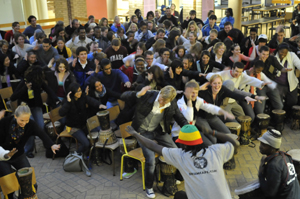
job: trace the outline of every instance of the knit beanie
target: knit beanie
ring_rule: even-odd
[[[182,127],[180,132],[179,135],[178,140],[177,138],[176,143],[179,143],[190,146],[198,145],[203,143],[202,137],[201,137],[200,133],[196,127],[197,126],[191,125],[186,125]]]
[[[279,149],[281,145],[281,139],[282,141],[281,133],[279,131],[272,129],[267,129],[269,130],[265,133],[264,133],[262,137],[258,138],[258,140],[276,149]]]

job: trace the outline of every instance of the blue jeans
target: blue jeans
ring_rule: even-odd
[[[77,153],[83,153],[89,149],[90,143],[84,131],[80,129],[80,130],[77,131],[72,134],[73,137],[77,139],[77,140],[80,144],[80,146],[78,148]]]
[[[145,164],[145,185],[147,189],[149,189],[153,187],[155,166],[155,153],[141,144],[142,143],[138,142],[140,146],[141,147],[146,161]],[[165,134],[163,135],[158,132],[154,131],[152,132],[148,132],[145,130],[141,128],[139,128],[138,132],[143,136],[151,140],[156,140],[160,146],[161,145],[170,148],[177,148],[177,147],[170,136],[167,134]]]
[[[43,112],[41,107],[32,107],[31,109],[30,107],[31,113],[32,114],[30,118],[30,119],[34,120],[41,129],[39,129],[43,131],[44,127]],[[34,143],[35,136],[30,136],[24,147],[25,153],[26,154],[28,154],[33,153],[34,149],[35,141]]]
[[[205,119],[200,117],[197,117],[196,121],[196,125],[200,131],[201,132],[216,130],[216,131],[221,132],[227,134],[231,134],[230,130],[228,128],[221,119],[217,116],[213,116],[213,117],[209,119]],[[201,133],[202,138],[205,145],[209,146],[217,143],[217,139],[211,135],[209,134],[210,135],[202,133]]]
[[[249,103],[248,105],[246,101],[242,101],[241,103],[240,101],[240,104],[242,107],[245,113],[245,115],[250,116],[252,120],[251,123],[253,123],[255,119],[256,115],[264,112],[264,109],[262,109],[262,103],[258,102],[255,102],[254,104],[254,108],[251,107],[253,106]]]
[[[271,89],[267,86],[264,87],[264,88],[260,90],[261,89],[256,89],[257,95],[262,96],[267,96],[269,99],[272,105],[273,109],[283,109],[283,105],[282,101],[280,97],[279,90],[277,88],[273,90]],[[255,105],[258,110],[260,110],[264,111],[266,102],[267,101],[263,100],[262,103],[256,103]]]

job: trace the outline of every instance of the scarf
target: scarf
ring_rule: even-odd
[[[102,90],[103,91],[99,92],[95,90],[95,96],[98,98],[102,98],[106,93],[106,89],[104,85],[102,83]]]
[[[254,86],[250,86],[250,93],[253,94],[254,94],[255,89]],[[259,72],[257,75],[256,73],[256,78],[260,80],[261,80],[261,75]],[[255,102],[250,102],[252,107],[253,109],[254,107]],[[250,68],[249,71],[252,71],[253,69],[254,68]],[[254,77],[254,75],[252,74],[249,76]]]
[[[25,130],[24,132],[24,128],[23,128],[19,126],[18,126],[17,122],[15,118],[14,117],[11,123],[11,126],[10,133],[12,140],[13,140],[17,143],[18,143],[24,134]]]
[[[57,47],[57,52],[58,50],[59,55],[63,55],[63,57],[67,59],[68,57],[67,51],[65,45],[62,51]]]

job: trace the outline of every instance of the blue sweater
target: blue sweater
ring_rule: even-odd
[[[232,25],[233,26],[234,25],[234,21],[235,21],[233,17],[231,15],[230,17],[226,17],[222,18],[222,19],[219,25],[220,29],[224,29],[224,25],[226,22],[230,22]]]
[[[111,26],[111,30],[116,33],[118,29],[114,24]],[[125,28],[121,23],[121,26],[120,27],[124,29],[124,35],[126,32]]]
[[[43,31],[40,25],[36,25],[36,27],[32,27],[31,25],[29,26],[24,30],[23,34],[29,38],[33,36],[36,29],[39,29]]]
[[[205,25],[202,29],[203,36],[209,36],[209,33],[211,29],[216,29],[219,33],[220,29],[220,28],[216,25],[215,24],[213,28],[211,28],[209,24],[207,25]]]
[[[86,79],[85,84],[86,86],[89,85],[91,76],[92,77],[94,77],[98,78],[105,87],[106,88],[117,93],[122,93],[121,90],[121,83],[124,83],[129,82],[129,79],[121,70],[117,69],[112,69],[111,74],[112,75],[107,75],[103,73],[103,71],[100,72],[96,74],[94,73],[89,77]],[[108,101],[114,101],[118,98],[110,97]]]

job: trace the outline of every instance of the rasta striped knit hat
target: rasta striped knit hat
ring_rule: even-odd
[[[186,125],[182,127],[180,132],[179,135],[178,140],[177,138],[176,143],[179,143],[190,146],[198,145],[203,143],[202,137],[201,137],[200,133],[196,127],[197,126],[191,125]]]

